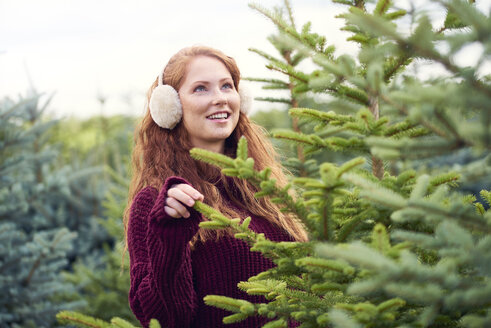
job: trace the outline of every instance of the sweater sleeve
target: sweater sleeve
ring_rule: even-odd
[[[160,192],[150,186],[141,190],[134,199],[131,207],[128,231],[128,246],[130,258],[130,273],[131,283],[129,295],[129,301],[131,309],[144,327],[148,327],[150,319],[155,318],[160,322],[162,327],[188,327],[191,322],[197,302],[196,292],[193,287],[193,278],[189,242],[198,230],[201,215],[192,208],[188,208],[191,215],[187,218],[174,218],[167,215],[164,210],[164,202],[167,196],[168,189],[174,184],[189,183],[180,177],[171,177],[166,180]]]

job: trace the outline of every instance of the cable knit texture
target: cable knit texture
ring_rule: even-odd
[[[274,266],[272,262],[257,252],[252,252],[246,243],[229,236],[203,243],[197,242],[192,251],[188,243],[199,229],[198,225],[202,219],[201,214],[189,207],[190,218],[172,218],[164,212],[164,202],[168,190],[172,185],[189,182],[179,177],[169,177],[160,191],[152,187],[143,188],[135,198],[131,208],[128,233],[128,245],[131,264],[130,268],[131,284],[129,299],[131,308],[144,327],[148,326],[150,319],[154,318],[160,321],[162,327],[176,328],[195,327],[209,328],[224,327],[260,327],[268,321],[261,317],[253,317],[235,324],[223,325],[222,318],[233,313],[205,305],[202,297],[210,294],[221,295],[248,300],[252,302],[267,302],[262,296],[250,296],[238,289],[237,283]],[[276,241],[292,241],[288,235],[262,218],[252,216],[250,227],[254,231],[264,233],[267,238]]]

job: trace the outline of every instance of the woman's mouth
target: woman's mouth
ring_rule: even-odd
[[[217,120],[226,119],[229,117],[229,113],[223,112],[219,113],[216,113],[209,116],[207,116],[207,119],[213,120]]]

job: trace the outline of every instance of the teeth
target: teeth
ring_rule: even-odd
[[[228,115],[227,113],[216,113],[218,114],[214,114],[207,117],[209,119],[225,119],[229,116]]]

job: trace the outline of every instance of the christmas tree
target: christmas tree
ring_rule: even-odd
[[[136,324],[137,322],[128,304],[128,296],[130,283],[129,270],[129,258],[124,252],[124,246],[120,240],[124,233],[124,228],[122,222],[123,215],[127,200],[128,182],[128,174],[123,175],[107,167],[110,185],[109,190],[103,203],[104,208],[103,217],[98,220],[100,227],[106,230],[113,239],[111,243],[105,243],[102,248],[104,253],[98,256],[95,261],[93,256],[82,257],[73,266],[72,270],[64,273],[64,278],[79,287],[79,292],[71,297],[72,300],[81,300],[85,301],[85,306],[76,310],[88,315],[93,316],[104,320],[108,320],[116,316]]]
[[[237,230],[236,237],[246,239],[255,250],[274,260],[277,267],[241,283],[239,287],[251,294],[264,295],[268,302],[253,304],[216,295],[206,297],[205,302],[233,312],[223,322],[237,322],[251,315],[263,315],[273,320],[266,327],[286,327],[289,320],[294,319],[303,327],[411,327],[482,327],[491,324],[489,305],[491,299],[490,266],[490,212],[485,209],[491,202],[489,191],[483,190],[479,195],[464,195],[455,190],[455,184],[464,183],[472,170],[482,181],[489,181],[491,156],[481,156],[491,149],[490,121],[491,87],[483,71],[489,53],[490,18],[468,3],[461,1],[438,1],[447,14],[443,27],[433,26],[427,16],[416,11],[409,14],[389,1],[381,0],[374,4],[357,1],[336,1],[347,6],[345,30],[352,33],[350,40],[359,43],[359,56],[335,56],[326,39],[310,31],[308,24],[299,32],[280,10],[271,11],[254,4],[250,6],[272,20],[282,32],[282,38],[276,41],[307,56],[317,68],[311,72],[303,72],[274,58],[269,58],[268,67],[284,73],[294,85],[293,92],[329,94],[331,100],[320,108],[292,108],[289,115],[312,123],[302,131],[277,131],[274,136],[301,144],[306,157],[323,152],[343,152],[353,159],[337,165],[326,162],[315,162],[316,174],[294,178],[292,182],[300,192],[295,200],[286,189],[277,189],[267,170],[255,172],[253,159],[247,159],[247,141],[241,141],[236,160],[197,149],[192,151],[193,157],[221,167],[223,173],[248,179],[258,187],[257,197],[269,196],[304,223],[309,232],[310,242],[303,244],[271,242],[247,229],[248,220],[228,219],[202,204],[196,206],[211,220],[200,225],[204,228],[222,229],[231,226]],[[425,170],[423,163],[462,150],[471,150],[477,159],[454,171],[435,168]],[[466,44],[481,44],[483,50],[474,66],[462,67],[454,63],[459,52]],[[438,64],[445,68],[446,74],[426,80],[412,73],[413,66],[423,61]],[[408,16],[416,23],[409,31],[402,31],[397,22]],[[480,196],[484,203],[476,202],[476,196]],[[286,1],[287,13],[292,11]]]
[[[73,241],[77,234],[67,228],[70,192],[69,183],[71,178],[69,167],[56,167],[57,149],[47,142],[47,133],[57,121],[41,119],[50,99],[43,103],[39,94],[32,90],[27,96],[15,101],[4,99],[0,105],[0,278],[0,288],[2,295],[0,302],[0,327],[50,327],[54,322],[54,315],[63,308],[75,308],[81,304],[77,302],[61,304],[56,301],[57,296],[74,290],[75,286],[62,280],[60,273],[68,264],[70,255],[73,251]]]
[[[103,201],[109,188],[116,181],[100,164],[107,157],[107,165],[119,170],[125,167],[113,148],[124,149],[129,154],[129,129],[123,128],[132,126],[134,120],[121,118],[107,119],[107,125],[94,130],[92,122],[87,122],[80,132],[76,130],[82,123],[72,120],[54,120],[46,113],[51,100],[33,88],[25,95],[16,100],[6,98],[1,101],[1,124],[0,128],[1,152],[0,188],[1,192],[0,219],[2,245],[0,257],[1,287],[5,295],[0,304],[0,326],[23,327],[50,327],[56,324],[55,314],[63,309],[83,310],[89,305],[93,305],[84,290],[87,286],[87,275],[76,280],[69,273],[80,268],[82,263],[90,263],[95,271],[109,263],[104,256],[117,239],[100,226],[99,219],[105,215]],[[98,137],[103,129],[108,133],[116,129],[121,136],[107,135],[105,141]],[[88,142],[87,137],[94,140],[95,144]],[[119,269],[112,276],[119,277]],[[124,304],[119,296],[117,304]],[[101,147],[105,142],[112,147]],[[115,129],[108,129],[109,124]]]
[[[129,162],[135,118],[121,115],[107,116],[100,115],[85,120],[73,119],[66,119],[53,130],[51,141],[61,144],[61,160],[81,167],[100,167],[100,174],[88,177],[76,192],[82,194],[91,194],[98,206],[94,212],[91,226],[98,234],[91,233],[92,251],[80,255],[63,273],[63,278],[77,287],[76,293],[66,294],[60,301],[76,301],[84,304],[76,310],[86,314],[108,320],[115,315],[133,322],[137,322],[128,306],[129,276],[127,255],[123,267],[121,263],[123,251],[122,243],[123,229],[122,219],[127,200],[129,173]],[[82,238],[81,242],[91,244]]]

